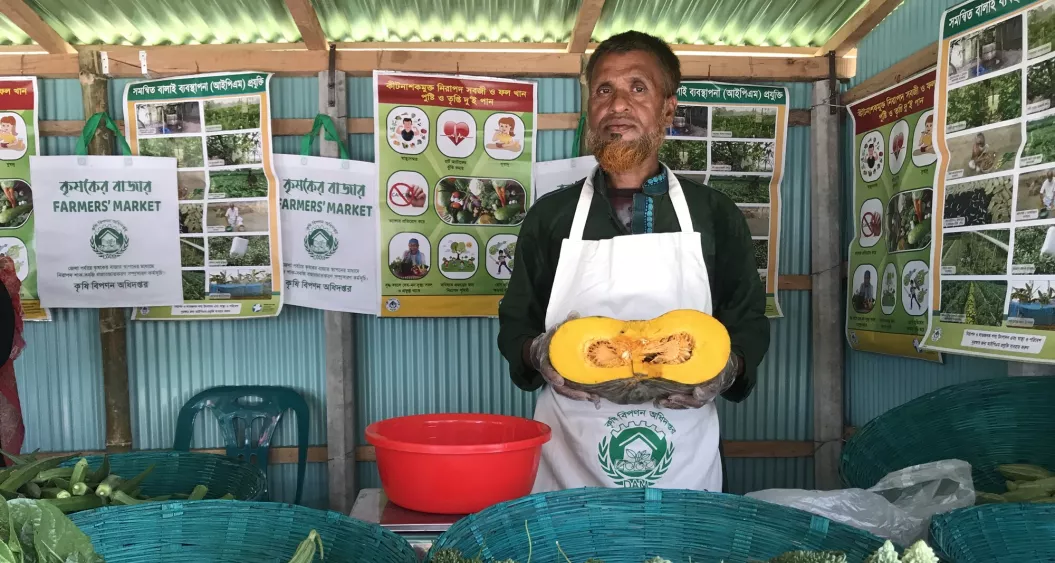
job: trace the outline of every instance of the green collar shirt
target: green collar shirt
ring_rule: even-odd
[[[768,348],[770,339],[769,321],[765,315],[766,294],[755,263],[753,245],[746,219],[731,199],[717,191],[679,176],[695,230],[700,236],[711,289],[714,317],[724,324],[730,335],[733,352],[744,360],[744,372],[722,397],[738,403],[745,399],[755,387],[757,369]],[[569,236],[575,210],[584,182],[580,182],[539,198],[526,215],[516,245],[514,266],[507,290],[499,306],[499,349],[508,362],[512,380],[521,389],[532,392],[545,383],[541,375],[522,360],[524,344],[545,332],[545,317],[562,243]],[[607,194],[604,174],[598,169],[594,177],[595,192],[583,234],[583,240],[605,240],[620,236],[651,232],[659,233],[680,232],[680,226],[668,193],[667,177],[662,173],[649,179],[633,197],[631,227],[619,219]],[[660,266],[643,264],[643,268]]]

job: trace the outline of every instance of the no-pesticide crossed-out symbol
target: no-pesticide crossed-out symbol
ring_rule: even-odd
[[[393,206],[400,207],[423,207],[425,198],[424,193],[421,187],[412,185],[402,182],[397,182],[390,186],[388,197]]]

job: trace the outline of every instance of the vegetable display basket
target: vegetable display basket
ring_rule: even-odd
[[[567,561],[582,563],[593,557],[607,563],[639,563],[655,556],[678,563],[691,561],[741,563],[751,560],[766,560],[793,550],[842,550],[850,561],[861,561],[882,546],[883,540],[867,532],[803,511],[736,495],[665,489],[615,489],[587,488],[537,494],[500,504],[459,520],[433,544],[428,561],[437,563],[437,552],[449,547],[470,558],[480,556],[486,562],[510,559],[523,563],[529,560],[538,562]]]
[[[942,552],[947,559],[956,563],[1034,563],[1044,561],[1055,561],[1055,504],[1004,503],[983,505],[934,516],[931,525],[931,544]]]
[[[869,488],[890,472],[919,464],[949,459],[958,459],[971,463],[975,490],[1000,494],[1006,491],[1005,480],[995,469],[999,464],[1028,463],[1055,469],[1055,418],[1050,412],[1055,400],[1055,377],[989,379],[950,386],[927,394],[884,413],[859,429],[844,446],[840,468],[843,480],[848,487]]]
[[[110,506],[70,515],[73,522],[90,538],[95,549],[109,563],[212,562],[285,563],[292,558],[300,543],[315,529],[321,538],[325,561],[335,563],[369,562],[374,563],[418,563],[414,550],[404,539],[376,525],[359,521],[335,512],[318,510],[296,505],[264,502],[243,502],[223,500],[190,501],[174,501],[125,506]]]
[[[154,469],[142,483],[142,493],[148,496],[157,496],[190,492],[198,485],[208,486],[207,499],[218,498],[230,493],[238,500],[264,500],[267,490],[266,474],[252,464],[224,455],[176,451],[161,452],[134,452],[109,455],[110,472],[129,480],[154,465]],[[91,470],[97,470],[103,461],[103,456],[85,456]],[[80,457],[64,462],[63,466],[72,467]]]

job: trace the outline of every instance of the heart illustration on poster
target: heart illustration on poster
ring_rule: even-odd
[[[459,145],[461,141],[465,140],[469,136],[470,130],[469,125],[464,122],[455,122],[447,121],[443,127],[444,135],[452,141],[455,145]]]

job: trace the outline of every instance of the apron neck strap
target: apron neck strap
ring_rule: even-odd
[[[582,240],[586,222],[594,195],[593,179],[599,168],[595,166],[586,177],[576,208],[569,236],[569,240]],[[668,181],[668,194],[679,222],[681,232],[694,232],[692,220],[682,186],[677,178],[666,165],[662,165],[667,173]]]

